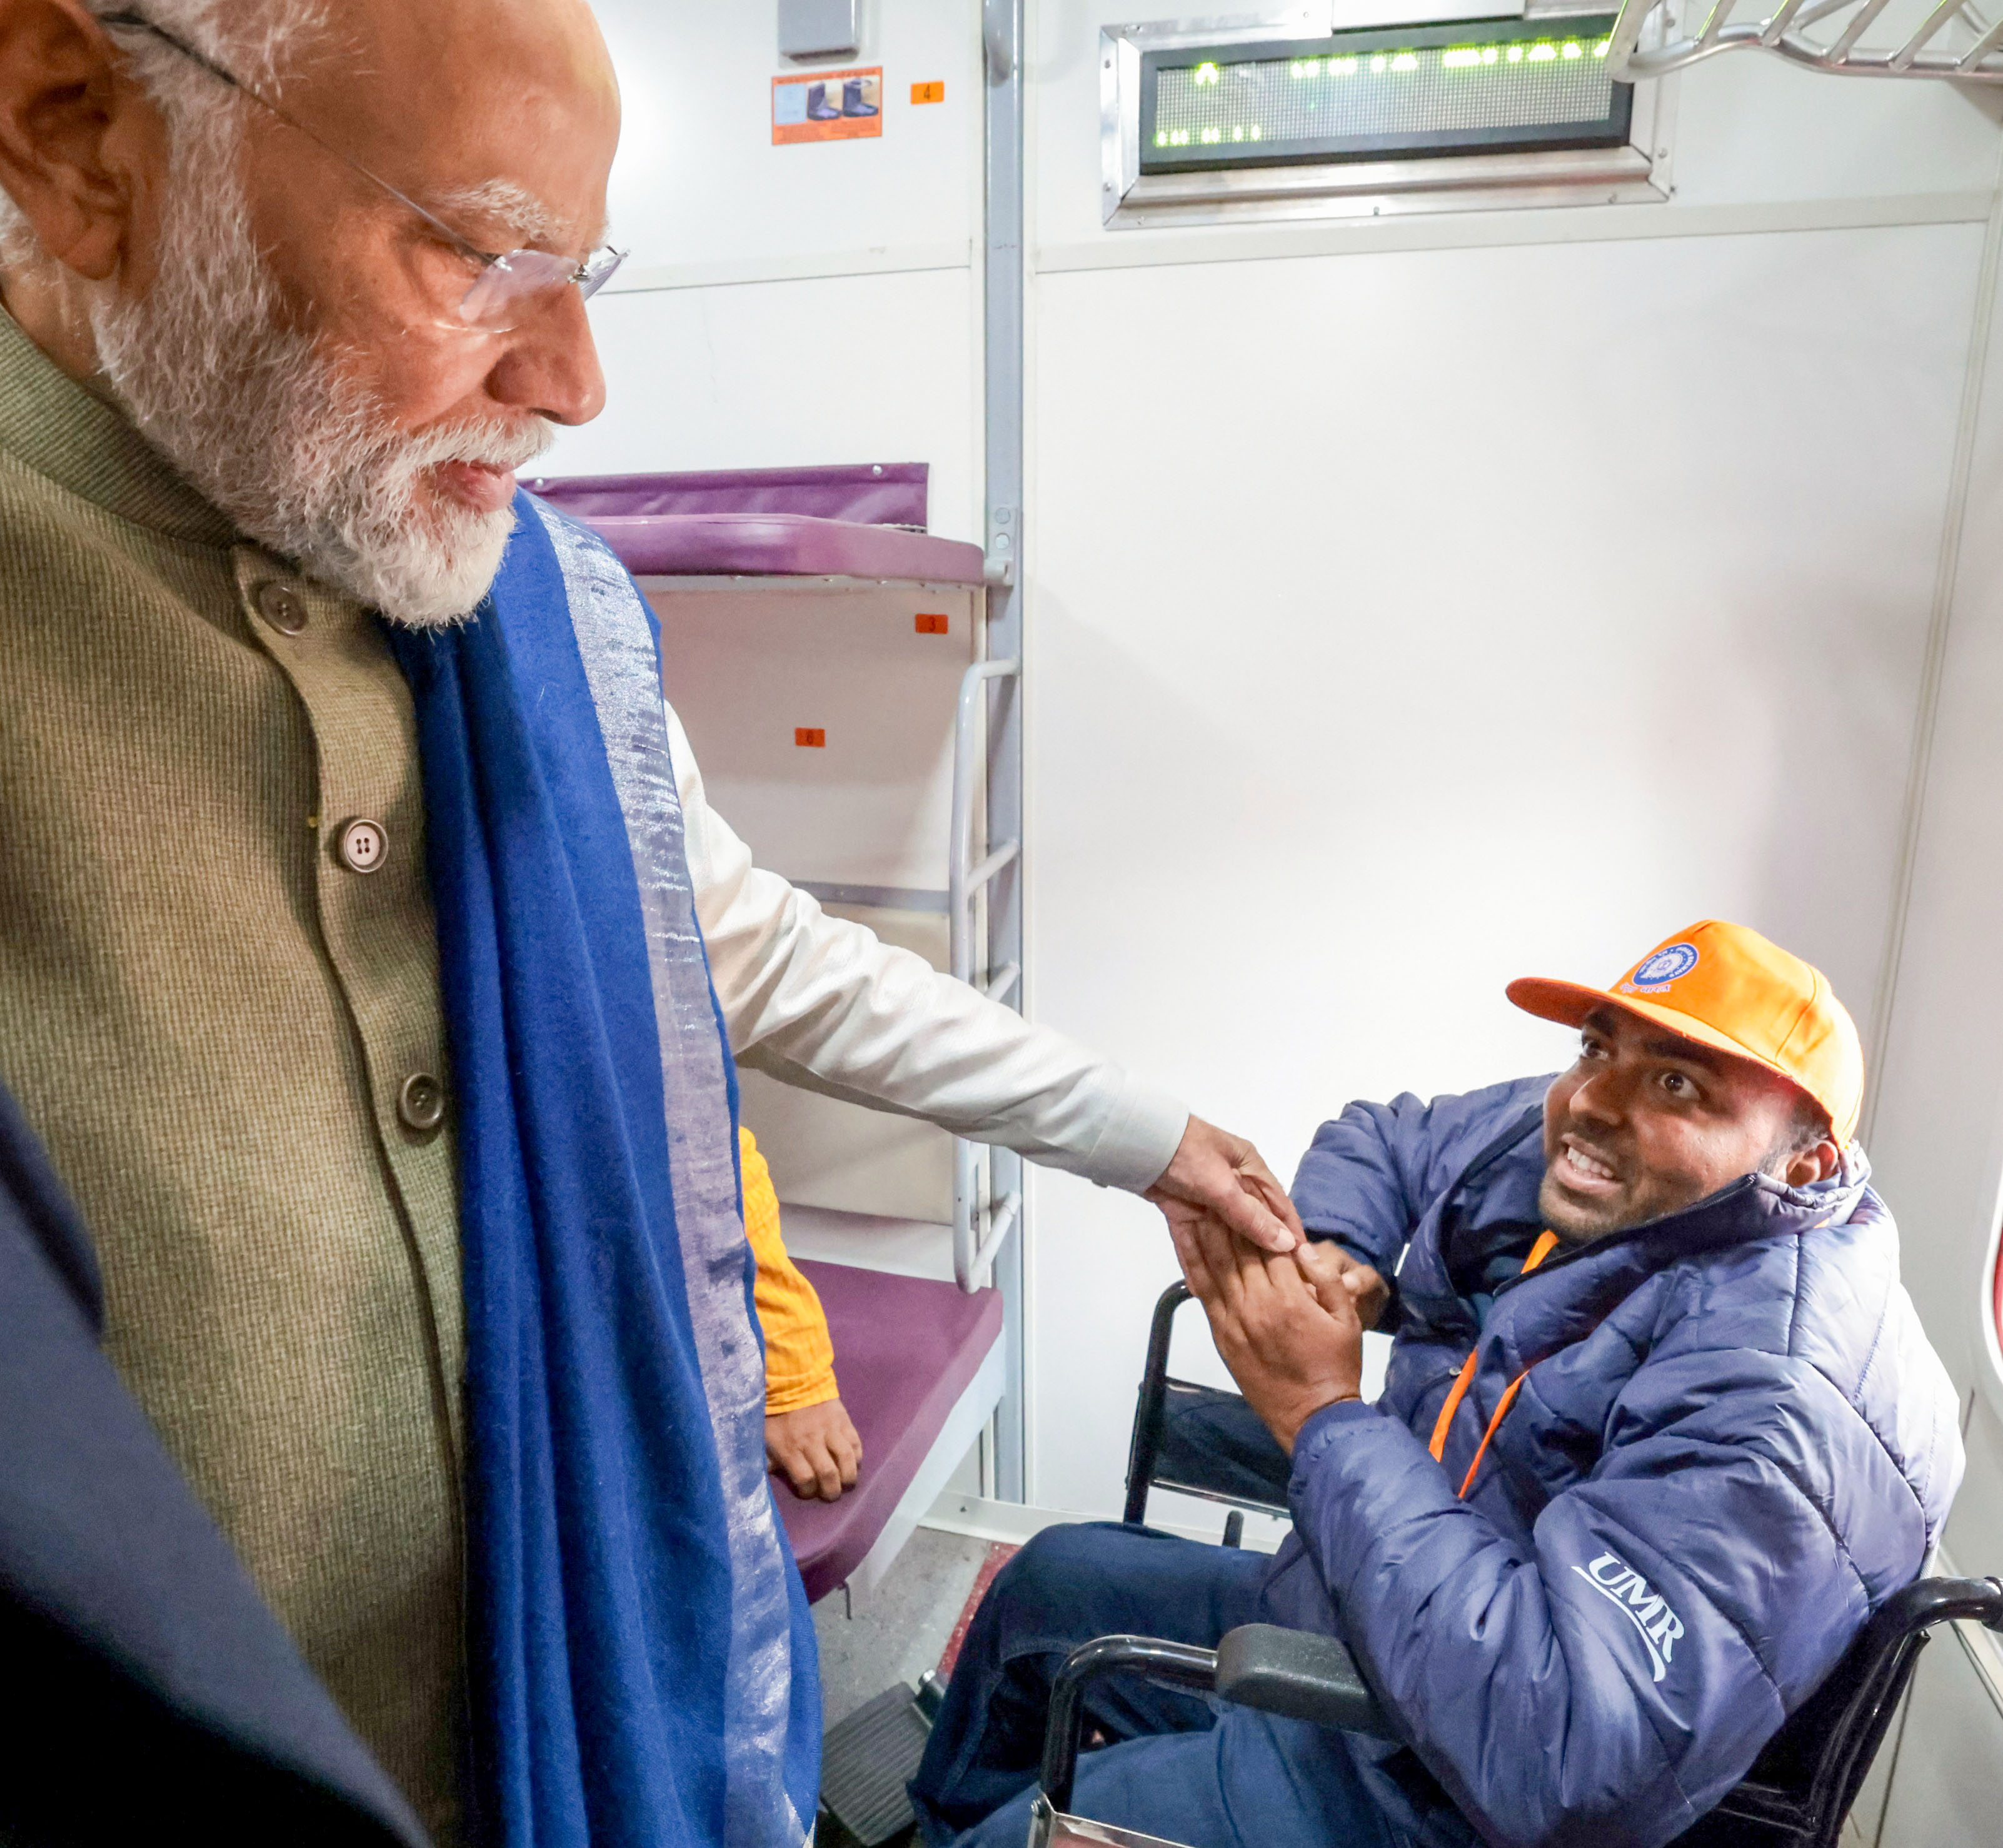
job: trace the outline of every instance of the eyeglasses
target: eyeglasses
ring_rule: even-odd
[[[472,243],[397,187],[331,144],[183,39],[137,12],[128,11],[100,16],[97,23],[103,28],[145,32],[256,103],[372,183],[428,225],[455,249],[480,266],[480,273],[456,306],[456,320],[470,330],[507,331],[536,303],[567,286],[575,285],[587,299],[607,281],[628,253],[606,245],[591,251],[581,262],[557,253],[524,248],[502,253],[488,252]]]

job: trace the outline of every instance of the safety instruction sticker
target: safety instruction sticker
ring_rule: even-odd
[[[774,145],[881,136],[882,129],[883,84],[881,67],[832,71],[809,75],[774,77],[772,82],[772,138]]]

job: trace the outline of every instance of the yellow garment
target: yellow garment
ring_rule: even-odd
[[[778,1203],[767,1164],[749,1130],[739,1128],[744,1223],[757,1266],[754,1300],[766,1343],[767,1417],[802,1409],[837,1398],[831,1340],[824,1313],[813,1286],[790,1260],[782,1242]]]

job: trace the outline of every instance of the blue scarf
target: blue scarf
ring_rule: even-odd
[[[694,913],[652,615],[625,571],[596,537],[521,494],[514,536],[488,601],[458,630],[393,638],[415,700],[459,1140],[467,1367],[468,1598],[476,1837],[501,1848],[799,1848],[813,1814],[820,1741],[816,1660],[802,1586],[772,1505],[763,1448],[764,1371],[738,1190],[735,1078]]]

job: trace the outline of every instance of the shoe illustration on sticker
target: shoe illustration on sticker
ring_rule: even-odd
[[[882,67],[774,77],[772,80],[772,141],[774,145],[881,136],[883,100]]]

